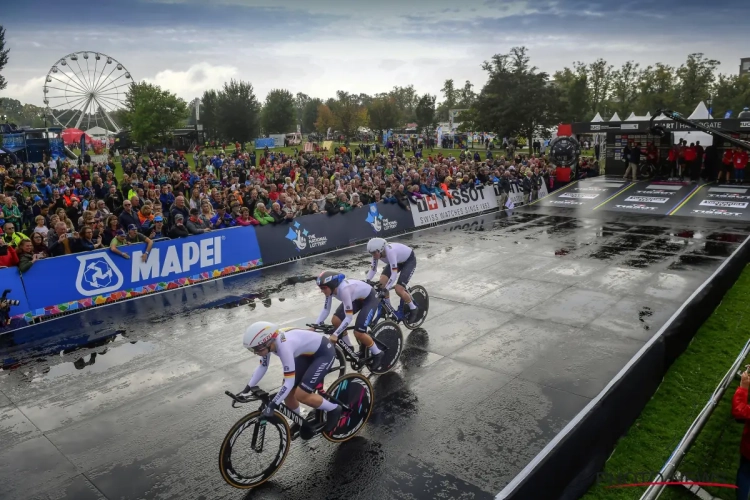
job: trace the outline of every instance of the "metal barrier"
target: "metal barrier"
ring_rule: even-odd
[[[727,388],[734,380],[740,366],[750,353],[750,340],[748,340],[741,352],[735,360],[731,367],[717,387],[707,403],[693,422],[658,474],[653,480],[654,483],[663,483],[668,482],[679,473],[677,469],[685,456],[723,396]],[[666,484],[652,484],[642,495],[641,500],[654,500],[659,498]]]

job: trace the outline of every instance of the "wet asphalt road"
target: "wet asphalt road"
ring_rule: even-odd
[[[242,414],[223,393],[242,389],[258,362],[240,345],[243,328],[253,321],[266,320],[300,326],[315,319],[324,299],[311,280],[324,268],[342,269],[350,277],[363,277],[369,260],[362,246],[266,270],[244,280],[247,293],[261,293],[267,298],[213,309],[198,309],[164,319],[153,311],[150,320],[134,319],[104,345],[22,360],[20,366],[0,372],[0,498],[136,499],[343,498],[368,499],[493,498],[609,380],[740,243],[747,233],[722,222],[606,213],[585,216],[541,206],[507,216],[494,214],[397,238],[417,248],[418,264],[412,283],[425,285],[431,296],[430,316],[421,329],[405,333],[407,347],[395,372],[374,379],[376,409],[360,436],[339,446],[320,439],[294,442],[283,468],[267,484],[249,493],[225,485],[217,468],[218,449],[227,430]],[[269,391],[281,385],[281,372],[276,359],[261,386]]]

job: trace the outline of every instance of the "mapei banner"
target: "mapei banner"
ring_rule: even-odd
[[[346,213],[333,215],[317,214],[297,218],[290,222],[276,225],[267,225],[258,228],[258,240],[264,265],[282,262],[347,246],[377,236],[384,237],[414,229],[411,212],[395,204],[386,204],[382,202],[359,208]]]
[[[442,198],[434,195],[424,196],[415,204],[411,206],[413,221],[415,226],[422,226],[461,217],[477,215],[485,211],[499,208],[493,187],[478,186],[467,189],[459,189],[449,190],[450,196],[444,194]]]
[[[46,259],[36,262],[23,276],[28,302],[34,316],[50,315],[171,289],[252,269],[263,265],[254,227],[247,226],[154,243],[149,255],[145,256],[146,244],[137,244],[118,247],[131,258],[127,260],[107,249]]]

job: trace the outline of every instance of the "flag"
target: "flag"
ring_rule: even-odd
[[[731,118],[732,112],[732,110],[728,110],[725,114],[724,119],[728,119]]]
[[[509,197],[505,204],[505,207],[512,210],[514,208],[514,204],[510,197]]]

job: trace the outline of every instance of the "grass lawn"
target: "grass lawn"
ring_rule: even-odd
[[[605,471],[614,474],[659,471],[702,408],[750,336],[750,309],[747,304],[747,298],[750,294],[750,266],[748,266],[713,314],[701,327],[691,344],[672,366],[654,396],[626,435],[619,441],[616,449],[606,464]],[[731,399],[739,383],[739,378],[728,389],[698,438],[678,469],[689,477],[692,472],[711,475],[733,484],[739,460],[739,445],[743,426],[730,417]],[[584,500],[607,499],[638,499],[646,487],[611,489],[595,484],[583,498]],[[695,499],[681,486],[671,486],[666,488],[659,499]],[[735,490],[724,488],[705,488],[716,497],[729,500],[736,497]]]

